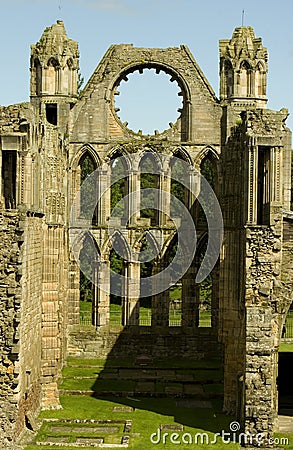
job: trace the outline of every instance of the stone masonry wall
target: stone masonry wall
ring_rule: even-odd
[[[246,290],[246,370],[244,382],[245,400],[245,430],[251,434],[264,433],[264,444],[269,445],[269,439],[272,439],[277,415],[277,394],[276,387],[277,365],[277,354],[280,330],[280,325],[278,316],[279,308],[279,295],[275,295],[281,284],[280,278],[281,272],[281,255],[282,221],[276,219],[274,226],[251,226],[247,229]]]
[[[41,343],[42,321],[41,299],[42,285],[42,249],[43,223],[42,216],[34,213],[29,213],[20,224],[24,231],[23,235],[25,238],[22,248],[21,256],[22,262],[22,300],[21,309],[20,342],[21,344],[19,356],[19,362],[16,367],[19,373],[19,383],[18,390],[19,406],[18,419],[15,431],[17,437],[25,427],[25,422],[29,427],[33,428],[33,417],[39,413],[40,404],[41,388],[40,384],[41,376]]]
[[[134,358],[141,355],[145,355],[156,358],[189,358],[194,360],[207,359],[221,359],[222,355],[222,347],[217,341],[217,335],[209,328],[198,328],[189,333],[182,333],[181,326],[176,329],[168,328],[161,328],[156,332],[152,327],[137,327],[136,331],[132,330],[112,330],[107,327],[99,329],[93,327],[75,326],[71,328],[68,344],[68,355],[89,358],[124,357],[128,358],[130,355]]]
[[[0,313],[0,326],[1,330],[0,337],[0,448],[14,448],[12,443],[14,432],[15,423],[17,419],[17,408],[18,398],[16,393],[16,389],[19,384],[19,379],[16,367],[17,362],[19,359],[19,334],[17,328],[19,331],[21,300],[20,273],[18,232],[19,220],[19,214],[14,211],[0,211],[0,218],[0,302],[1,306]]]
[[[0,393],[0,447],[7,449],[16,449],[15,443],[19,438],[26,425],[33,428],[33,417],[39,412],[40,398],[41,339],[41,289],[42,255],[41,250],[42,228],[42,219],[31,214],[21,213],[14,211],[2,211],[0,215],[0,291],[1,313],[0,324],[1,328]]]

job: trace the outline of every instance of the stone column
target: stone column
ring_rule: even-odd
[[[80,270],[78,265],[74,257],[70,252],[68,266],[69,264],[68,285],[68,294],[67,292],[68,298],[68,323],[71,325],[80,323]]]
[[[99,200],[97,206],[97,220],[99,225],[106,225],[107,221],[110,216],[111,204],[110,205],[111,197],[110,179],[111,175],[109,169],[99,168],[97,172],[98,174],[98,185],[97,187]]]
[[[62,227],[58,226],[50,226],[46,225],[43,230],[44,237],[43,246],[44,244],[43,263],[42,288],[42,374],[41,378],[42,392],[42,398],[41,407],[45,409],[56,409],[61,408],[59,401],[59,396],[57,384],[62,354],[62,339],[60,323],[61,314],[60,313],[60,304],[62,288],[60,283],[63,270],[63,254],[64,232]]]
[[[140,187],[139,176],[138,171],[130,171],[129,174],[128,182],[129,190],[129,194],[131,194],[128,198],[129,223],[131,225],[135,225],[140,215],[139,213],[140,205]]]
[[[157,294],[152,296],[152,314],[151,325],[154,327],[169,327],[169,288],[163,292]],[[154,264],[154,273],[156,274],[164,269],[164,263],[162,260],[160,263]],[[170,279],[168,284],[170,286]],[[156,288],[157,286],[153,286]],[[166,274],[165,279],[166,281]]]
[[[160,174],[159,199],[158,211],[159,225],[162,226],[166,225],[167,221],[170,216],[170,202],[171,180],[171,169],[170,167],[168,172],[162,173]]]
[[[196,273],[197,272],[196,268],[193,264],[182,279],[182,326],[187,328],[199,326],[199,306],[200,302],[199,295],[200,292],[199,285],[196,285],[195,281]]]
[[[100,261],[95,263],[93,270],[94,274],[93,276],[94,280],[93,304],[92,315],[92,322],[96,327],[109,325],[110,321],[110,261]]]
[[[245,354],[246,362],[245,385],[244,383],[245,393],[244,406],[245,432],[252,436],[252,446],[267,448],[271,447],[269,440],[273,438],[274,428],[274,424],[276,417],[276,413],[274,409],[274,388],[276,380],[274,378],[275,353],[273,347],[274,334],[272,328],[272,312],[270,307],[249,306],[246,310],[246,350]],[[262,445],[258,445],[257,436],[261,432],[263,436]]]
[[[189,189],[187,193],[186,194],[186,205],[188,209],[191,213],[192,216],[195,220],[196,214],[196,199],[199,194],[200,190],[200,172],[199,168],[197,168],[198,174],[194,169],[190,169],[189,174]]]
[[[258,173],[258,157],[257,146],[251,145],[249,149],[249,170],[248,174],[249,178],[248,183],[249,187],[248,192],[248,222],[252,224],[257,223],[257,211],[258,185],[257,181]]]
[[[139,306],[140,284],[140,264],[136,262],[128,262],[125,268],[125,283],[123,296],[122,311],[122,325],[139,325]]]
[[[219,318],[219,263],[217,263],[213,270],[211,275],[212,277],[212,293],[211,312],[211,327],[216,329],[218,328]]]

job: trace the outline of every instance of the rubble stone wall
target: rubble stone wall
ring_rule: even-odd
[[[137,327],[136,331],[132,330],[120,330],[112,331],[107,328],[98,330],[93,327],[85,327],[75,326],[70,330],[68,345],[68,356],[79,356],[83,358],[100,358],[126,356],[137,357],[141,355],[145,355],[157,358],[167,357],[168,358],[188,358],[196,360],[205,359],[221,359],[222,355],[222,347],[217,341],[216,333],[210,328],[198,328],[189,333],[183,334],[181,327],[175,328],[161,328],[156,332],[152,327]]]
[[[19,377],[16,368],[19,358],[19,328],[21,313],[21,295],[18,233],[17,232],[19,224],[19,214],[15,211],[0,211],[0,259],[1,263],[0,270],[0,325],[1,329],[0,340],[0,442],[2,447],[7,446],[12,442],[14,433],[14,428],[18,413],[17,409],[18,405],[18,397],[16,391],[19,384]]]

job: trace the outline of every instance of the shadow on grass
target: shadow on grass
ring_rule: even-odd
[[[220,432],[224,427],[229,430],[229,423],[236,418],[228,417],[222,413],[223,384],[222,361],[222,348],[217,342],[216,333],[210,328],[200,328],[185,330],[180,327],[159,328],[143,327],[130,327],[122,329],[112,327],[107,330],[96,330],[96,343],[101,342],[101,338],[116,341],[106,360],[88,360],[82,359],[68,360],[68,366],[64,371],[64,380],[61,388],[70,391],[84,390],[95,399],[112,402],[125,408],[125,414],[129,415],[126,408],[135,408],[135,413],[139,411],[142,427],[146,426],[151,430],[156,431],[157,427],[165,423],[177,423],[187,427],[199,429],[215,433]],[[158,422],[155,416],[144,414],[144,411],[157,415]],[[95,344],[92,340],[91,347]]]

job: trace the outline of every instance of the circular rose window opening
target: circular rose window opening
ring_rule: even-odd
[[[145,68],[142,73],[136,71],[127,75],[128,82],[122,79],[116,91],[115,100],[115,110],[122,123],[128,122],[127,127],[135,132],[141,132],[146,135],[154,135],[156,130],[160,133],[169,128],[169,123],[175,123],[180,116],[178,109],[182,109],[182,96],[181,89],[171,76],[162,71],[157,73],[155,69],[149,69]]]

